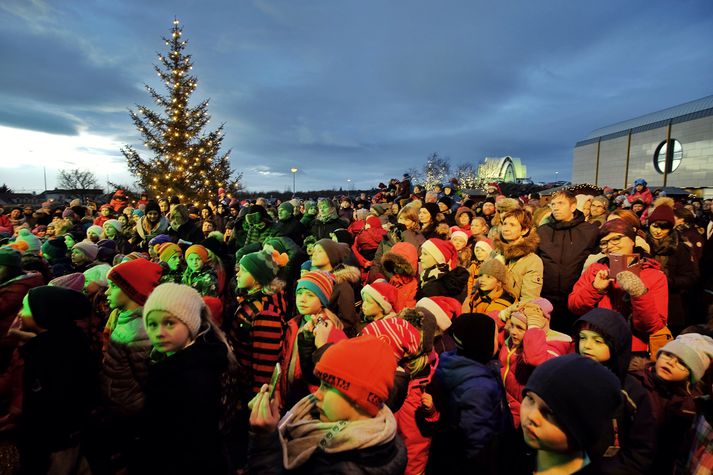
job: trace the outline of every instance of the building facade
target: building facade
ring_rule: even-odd
[[[630,187],[636,178],[644,178],[650,186],[671,186],[691,188],[713,187],[713,95],[700,99],[595,130],[575,145],[572,172],[572,182],[624,188]]]
[[[509,183],[527,178],[527,171],[526,166],[522,163],[520,158],[514,157],[507,156],[503,157],[486,157],[479,163],[477,171],[478,179],[482,181],[500,181]]]

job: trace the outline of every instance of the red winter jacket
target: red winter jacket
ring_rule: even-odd
[[[668,318],[668,286],[665,274],[659,270],[658,263],[649,259],[643,259],[644,264],[639,276],[647,288],[647,292],[639,297],[630,297],[615,281],[611,283],[606,292],[601,293],[592,286],[596,275],[601,270],[609,270],[608,263],[605,259],[592,265],[582,273],[569,296],[568,301],[569,310],[573,313],[580,316],[595,308],[605,308],[614,310],[622,314],[629,320],[632,330],[632,352],[643,352],[648,351],[648,341],[650,336],[666,326]]]
[[[501,373],[506,393],[506,398],[512,414],[514,424],[516,428],[520,426],[520,407],[522,399],[522,392],[530,376],[536,367],[550,359],[570,353],[572,349],[572,340],[569,336],[551,330],[547,332],[540,328],[534,327],[527,330],[524,335],[522,343],[519,347],[511,349],[509,337],[500,348],[499,359],[501,366]]]

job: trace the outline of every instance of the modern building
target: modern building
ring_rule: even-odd
[[[575,145],[572,172],[572,182],[624,188],[631,186],[635,178],[644,178],[650,186],[671,186],[691,188],[713,187],[713,95],[697,100],[604,127],[593,131]]]
[[[527,171],[526,166],[522,163],[520,158],[506,156],[504,157],[486,157],[478,165],[477,173],[480,180],[487,180],[507,182],[515,182],[527,178]]]

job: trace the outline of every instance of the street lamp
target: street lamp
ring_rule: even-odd
[[[296,179],[296,173],[298,172],[298,168],[294,167],[293,166],[290,170],[293,175],[293,195],[297,194],[296,193],[296,189],[295,185]]]
[[[559,181],[558,180],[558,173],[560,172],[556,171],[555,172],[555,182]]]
[[[351,190],[351,179],[347,179],[347,185],[348,183],[347,190],[347,191]]]

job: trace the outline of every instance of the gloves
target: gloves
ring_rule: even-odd
[[[642,280],[635,274],[629,271],[623,271],[617,274],[616,279],[620,287],[632,297],[639,297],[645,294],[648,290]]]
[[[520,309],[521,313],[525,315],[528,328],[532,327],[543,328],[547,325],[547,319],[544,315],[542,309],[538,305],[534,304],[526,304]]]

